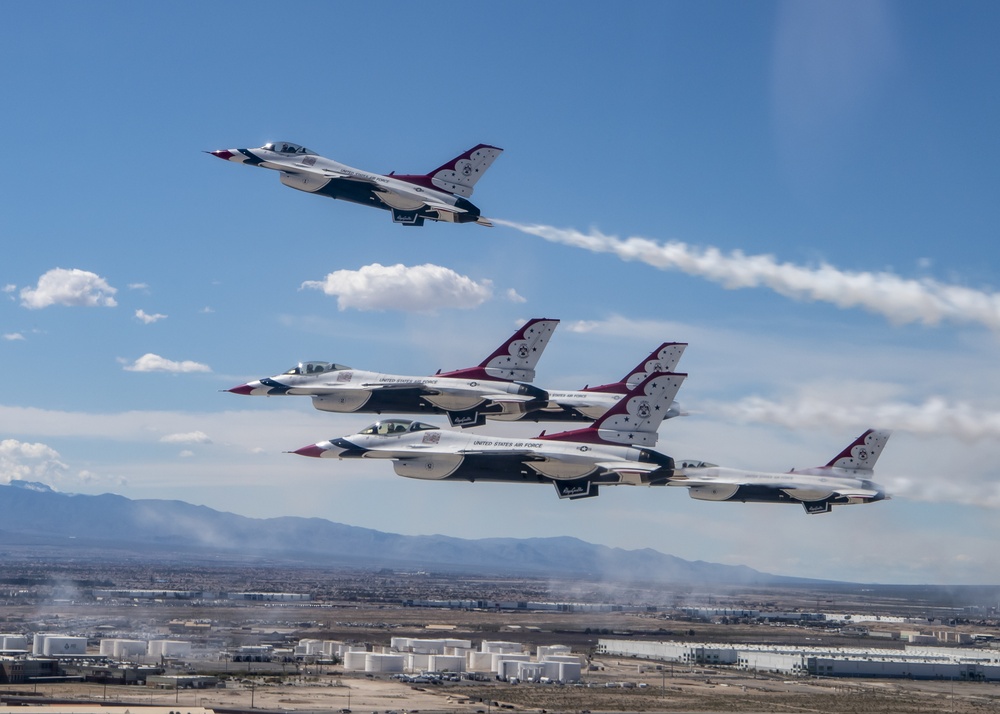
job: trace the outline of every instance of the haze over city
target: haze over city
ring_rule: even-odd
[[[179,500],[254,517],[308,516],[398,533],[468,537],[571,535],[592,542],[811,578],[906,583],[997,583],[1000,425],[998,254],[997,6],[988,2],[636,3],[614,9],[594,2],[359,6],[267,2],[155,5],[8,2],[0,52],[9,161],[2,179],[0,357],[7,378],[0,402],[0,480],[38,480],[62,491]],[[662,340],[689,342],[678,369],[689,374],[677,398],[690,415],[663,424],[657,449],[671,456],[774,471],[824,464],[869,426],[894,430],[876,471],[893,500],[809,517],[797,506],[698,502],[681,489],[610,488],[586,502],[561,502],[550,487],[410,481],[383,464],[306,460],[283,452],[362,429],[374,416],[317,413],[306,398],[246,398],[220,391],[312,359],[413,376],[472,366],[532,316],[562,320],[536,370],[539,387],[574,388],[616,380]],[[505,149],[476,188],[474,201],[497,227],[429,223],[419,229],[394,225],[386,213],[287,190],[273,173],[224,164],[201,152],[274,141],[296,141],[319,153],[374,172],[423,173],[482,141]],[[481,432],[532,437],[551,425],[490,423]]]

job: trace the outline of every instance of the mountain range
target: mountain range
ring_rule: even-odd
[[[170,559],[177,562],[246,562],[279,561],[285,564],[376,569],[399,568],[486,574],[583,578],[619,583],[803,584],[815,581],[765,574],[751,568],[685,560],[650,549],[629,550],[588,543],[574,537],[465,539],[440,535],[408,536],[341,524],[318,518],[284,517],[257,519],[172,500],[132,500],[116,494],[88,495],[59,493],[40,483],[15,480],[0,486],[0,562],[10,558],[83,556],[99,559]]]

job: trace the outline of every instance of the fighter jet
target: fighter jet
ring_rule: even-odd
[[[548,401],[529,411],[518,413],[511,412],[488,415],[491,419],[510,421],[558,422],[591,421],[601,416],[643,379],[654,372],[673,372],[688,343],[664,342],[653,351],[617,382],[596,386],[586,386],[581,390],[546,390]],[[663,418],[667,419],[684,414],[678,402],[672,402]]]
[[[547,393],[527,383],[535,378],[535,366],[560,320],[537,318],[527,322],[477,366],[423,377],[395,375],[353,369],[341,364],[326,362],[303,362],[280,375],[243,384],[225,391],[245,395],[311,395],[315,409],[334,412],[417,414],[446,414],[453,426],[471,427],[484,424],[487,415],[520,413],[545,403]]]
[[[279,171],[282,184],[299,190],[392,211],[393,222],[420,227],[426,219],[456,223],[476,223],[486,226],[493,226],[469,200],[476,183],[503,150],[483,143],[479,144],[427,174],[419,175],[376,174],[351,167],[321,156],[300,145],[288,142],[272,142],[255,149],[226,149],[207,152],[222,159]]]
[[[731,469],[700,461],[682,461],[669,480],[669,485],[688,487],[691,498],[714,501],[801,503],[807,514],[828,513],[833,506],[873,502],[888,499],[883,487],[871,481],[874,465],[890,437],[891,431],[869,429],[833,459],[824,466],[802,469],[794,469],[787,473],[769,473]]]
[[[573,500],[598,496],[601,485],[665,485],[673,473],[674,459],[650,448],[657,442],[657,430],[686,374],[655,373],[648,376],[589,427],[555,434],[544,434],[532,439],[481,436],[437,427],[417,421],[390,419],[378,421],[358,433],[303,447],[291,453],[310,457],[382,459],[391,460],[395,471],[400,476],[429,480],[493,481],[523,483],[553,483],[559,497]]]

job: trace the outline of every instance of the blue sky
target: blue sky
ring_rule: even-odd
[[[307,515],[394,532],[472,537],[573,535],[595,542],[810,577],[882,582],[999,583],[1000,386],[997,364],[1000,331],[998,97],[1000,7],[990,2],[904,2],[674,3],[517,2],[503,3],[6,3],[0,42],[7,166],[0,176],[0,361],[7,379],[0,400],[0,481],[26,477],[72,492],[178,499],[257,517]],[[371,417],[318,413],[304,400],[243,397],[219,391],[312,358],[407,375],[475,365],[526,318],[563,320],[538,368],[538,385],[571,388],[616,379],[661,340],[690,342],[680,367],[690,375],[678,396],[691,415],[663,425],[658,449],[674,456],[772,470],[825,463],[869,425],[895,429],[877,470],[894,500],[808,517],[799,507],[697,502],[679,490],[608,489],[598,499],[561,503],[549,487],[414,482],[394,476],[386,465],[301,459],[282,452],[359,430]],[[429,224],[418,230],[392,224],[387,214],[286,189],[273,174],[219,161],[201,152],[280,140],[292,140],[346,164],[377,172],[424,173],[480,141],[505,148],[472,198],[499,226]],[[377,266],[401,266],[374,310],[368,279]],[[500,425],[482,431],[534,436],[538,425]],[[341,270],[332,295],[314,287]]]

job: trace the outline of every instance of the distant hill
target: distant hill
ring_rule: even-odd
[[[132,500],[115,494],[89,495],[59,493],[42,484],[14,480],[8,485],[0,485],[0,559],[30,555],[86,554],[97,558],[158,558],[182,562],[207,561],[218,563],[221,556],[230,561],[280,560],[284,563],[367,568],[413,568],[483,574],[593,578],[608,582],[747,584],[793,584],[813,581],[770,575],[746,567],[688,561],[650,549],[628,550],[592,544],[573,537],[464,539],[444,536],[406,536],[346,525],[317,518],[286,517],[254,519],[173,500]]]

